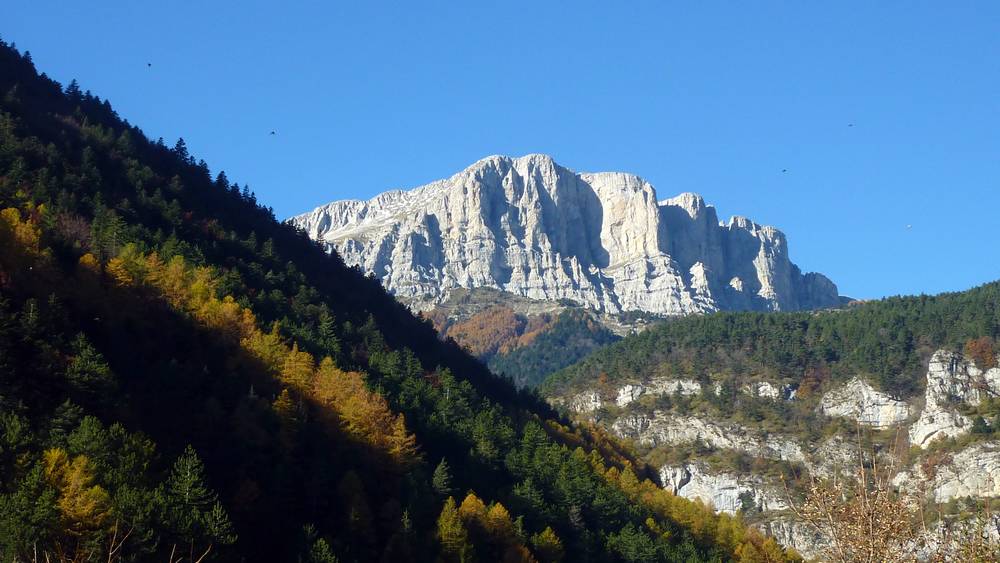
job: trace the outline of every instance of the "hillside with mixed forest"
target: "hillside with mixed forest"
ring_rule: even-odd
[[[635,330],[623,326],[624,316],[599,316],[570,302],[556,303],[518,298],[498,291],[481,289],[455,291],[445,303],[420,315],[431,321],[442,338],[453,340],[499,375],[509,377],[517,387],[535,388],[549,375],[576,362],[595,350],[620,338],[609,326],[622,330]]]
[[[289,224],[281,224],[249,188],[190,155],[182,139],[168,147],[118,116],[110,104],[72,82],[66,88],[36,71],[29,55],[0,43],[0,560],[80,561],[649,561],[779,561],[797,557],[734,517],[670,494],[655,484],[657,475],[596,425],[569,423],[535,394],[516,389],[392,299],[377,281],[350,267]]]
[[[546,379],[540,391],[581,421],[592,421],[633,446],[643,460],[659,470],[663,485],[684,497],[705,500],[724,512],[738,513],[807,555],[822,555],[832,539],[806,523],[794,506],[816,492],[817,483],[840,476],[851,480],[860,465],[876,462],[891,469],[882,484],[892,482],[892,494],[905,499],[929,552],[942,545],[940,526],[957,525],[981,513],[1000,488],[1000,369],[996,364],[1000,331],[1000,281],[966,291],[929,296],[894,297],[827,311],[782,313],[723,313],[669,320],[603,348]],[[907,557],[920,552],[909,544]],[[1000,521],[985,524],[991,531]]]
[[[649,376],[660,367],[669,366],[693,377],[707,372],[740,374],[755,373],[814,388],[862,375],[872,380],[882,391],[903,399],[921,391],[923,368],[934,350],[945,347],[961,350],[968,341],[981,337],[996,338],[1000,333],[1000,281],[966,291],[929,296],[897,297],[857,304],[841,310],[772,314],[748,312],[722,313],[671,320],[597,352],[545,381],[545,389],[551,394],[595,379],[602,373],[614,379]]]

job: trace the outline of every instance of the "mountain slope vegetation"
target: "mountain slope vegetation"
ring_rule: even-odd
[[[454,344],[441,342],[430,324],[413,316],[373,280],[346,266],[259,203],[251,191],[192,157],[181,139],[171,149],[117,116],[108,101],[38,74],[28,54],[0,43],[0,560],[224,561],[648,561],[776,561],[796,557],[733,518],[671,495],[646,479],[646,468],[595,427],[570,426],[536,396],[493,374]]]
[[[1000,334],[1000,282],[994,282],[963,292],[948,293],[932,296],[895,297],[856,305],[844,310],[772,314],[747,312],[723,313],[672,320],[604,348],[549,378],[544,385],[545,392],[553,394],[595,383],[602,374],[611,381],[645,377],[667,367],[679,374],[699,378],[709,372],[719,375],[762,374],[812,389],[861,374],[895,397],[910,397],[919,391],[927,360],[933,351],[940,348],[963,349],[968,342],[979,338],[996,339]]]
[[[581,309],[569,308],[557,311],[534,314],[521,314],[499,303],[463,319],[448,318],[446,311],[435,309],[426,314],[443,337],[453,339],[488,366],[494,373],[507,376],[519,387],[534,388],[550,374],[574,363],[595,350],[620,338],[589,313]]]

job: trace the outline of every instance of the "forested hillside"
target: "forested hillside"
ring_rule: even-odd
[[[671,495],[644,479],[647,470],[595,427],[569,427],[543,401],[499,378],[386,295],[379,283],[345,266],[291,226],[280,224],[248,189],[191,157],[181,139],[169,148],[118,117],[109,104],[72,83],[65,88],[36,71],[28,55],[0,45],[0,560],[123,561],[561,561],[771,561],[795,558],[735,519]]]
[[[794,313],[723,313],[672,320],[600,350],[580,362],[552,376],[545,384],[546,393],[560,393],[596,382],[603,373],[610,381],[647,376],[667,367],[678,374],[700,378],[710,372],[718,375],[757,374],[785,380],[810,390],[858,375],[864,376],[895,397],[908,397],[918,392],[930,353],[939,348],[962,350],[969,341],[980,338],[994,339],[1000,335],[1000,282],[995,282],[967,291],[930,296],[896,297],[856,305],[844,310]]]
[[[568,308],[560,311],[535,314],[521,314],[503,305],[494,305],[465,319],[450,319],[443,310],[436,309],[426,314],[443,337],[453,339],[488,366],[494,373],[508,377],[519,387],[535,388],[550,374],[574,363],[595,350],[620,338],[587,311]]]

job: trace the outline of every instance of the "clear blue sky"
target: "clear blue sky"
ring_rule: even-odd
[[[335,199],[368,197],[391,187],[411,187],[449,175],[488,154],[547,153],[576,171],[623,170],[645,176],[664,198],[686,190],[700,192],[726,217],[739,213],[787,232],[792,258],[805,269],[827,273],[847,295],[865,297],[962,289],[1000,277],[1000,2],[447,2],[206,2],[58,2],[30,0],[0,6],[0,35],[32,53],[38,68],[64,83],[75,77],[152,137],[185,138],[192,154],[250,187],[283,218]]]

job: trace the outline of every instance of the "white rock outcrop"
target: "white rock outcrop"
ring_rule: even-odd
[[[924,448],[937,438],[957,437],[970,431],[973,419],[958,412],[954,406],[957,402],[977,407],[985,398],[1000,395],[1000,368],[993,368],[984,372],[972,363],[956,353],[941,350],[934,353],[929,363],[926,379],[925,404],[918,419],[909,430],[910,444]]]
[[[879,429],[886,428],[906,422],[910,415],[910,406],[904,401],[895,399],[884,393],[878,391],[865,381],[859,378],[854,378],[843,386],[829,392],[823,396],[819,411],[828,416],[850,418],[862,424]]]
[[[744,387],[743,391],[749,395],[763,398],[778,399],[784,395],[783,391],[770,382],[763,381],[761,382],[755,382],[748,384]]]
[[[743,508],[745,499],[753,504],[753,509],[758,511],[783,510],[789,507],[777,490],[769,486],[760,479],[726,472],[710,472],[702,464],[686,464],[679,466],[665,466],[660,469],[660,476],[663,486],[677,495],[691,500],[698,499],[719,511],[734,514]]]
[[[620,437],[634,440],[643,445],[653,447],[660,445],[674,445],[700,442],[717,449],[730,449],[765,458],[795,462],[802,462],[806,460],[800,445],[792,439],[775,435],[768,435],[734,424],[721,424],[698,417],[675,415],[656,410],[651,417],[643,414],[628,414],[617,419],[612,425],[612,431]]]
[[[619,407],[624,407],[646,394],[655,395],[671,395],[678,394],[686,396],[697,395],[703,391],[700,383],[692,379],[656,377],[646,383],[634,383],[626,384],[618,388],[616,402]]]
[[[743,392],[749,395],[764,398],[776,400],[793,400],[798,389],[792,385],[781,385],[766,381],[758,381],[749,383],[742,388]]]
[[[581,413],[590,413],[603,407],[603,402],[599,393],[595,392],[584,392],[573,396],[566,403],[569,409]]]
[[[637,384],[626,384],[618,389],[616,400],[616,404],[620,407],[624,407],[639,398],[645,391],[644,386]]]
[[[971,497],[978,498],[995,497],[1000,496],[1000,441],[976,442],[932,467],[917,464],[911,471],[898,473],[893,482],[903,493],[919,496],[925,491],[936,503],[943,503],[955,498]]]
[[[454,176],[408,191],[389,191],[366,201],[336,201],[289,220],[342,256],[344,261],[378,277],[389,291],[416,309],[430,308],[446,299],[450,289],[490,287],[533,299],[549,300],[568,299],[608,314],[633,309],[662,314],[681,314],[729,310],[796,310],[837,306],[839,298],[836,286],[821,274],[803,274],[789,259],[786,238],[779,230],[737,216],[721,224],[714,209],[693,193],[659,201],[652,185],[637,176],[623,173],[573,173],[543,154],[520,157],[490,156]]]

